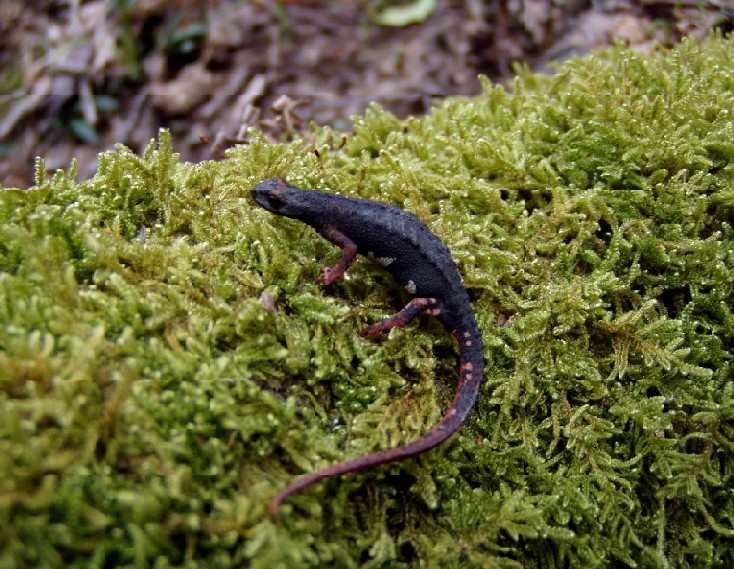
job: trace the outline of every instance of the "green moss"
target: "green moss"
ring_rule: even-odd
[[[621,48],[564,63],[552,77],[522,73],[508,91],[486,83],[482,96],[445,100],[426,118],[401,121],[375,106],[356,122],[342,149],[340,133],[314,128],[318,159],[302,141],[275,146],[258,137],[217,163],[180,164],[165,132],[139,157],[123,147],[100,156],[97,175],[77,183],[75,166],[46,180],[40,159],[34,188],[0,192],[0,567],[314,567],[729,566],[734,564],[734,294],[734,120],[734,41],[713,36],[700,46],[686,41],[674,51],[640,55]],[[344,281],[327,289],[312,284],[320,265],[335,261],[339,252],[303,224],[270,215],[249,200],[249,187],[272,175],[285,175],[295,184],[397,203],[425,219],[450,247],[472,295],[487,349],[486,382],[471,420],[448,443],[418,458],[319,484],[286,502],[276,520],[266,516],[266,504],[289,480],[339,460],[414,439],[436,422],[454,392],[457,364],[453,339],[435,322],[415,323],[382,339],[357,336],[363,325],[395,311],[404,300],[386,273],[364,259],[355,263]]]

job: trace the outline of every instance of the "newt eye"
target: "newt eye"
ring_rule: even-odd
[[[264,190],[253,189],[251,193],[254,199],[260,206],[269,211],[278,212],[284,205],[284,201],[281,195],[276,192]]]
[[[273,209],[280,209],[283,205],[283,201],[280,195],[273,193],[269,193],[264,196],[264,198],[269,207]]]

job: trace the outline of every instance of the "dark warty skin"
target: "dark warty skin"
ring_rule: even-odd
[[[284,178],[276,177],[257,184],[250,192],[254,200],[267,211],[307,223],[326,239],[341,249],[341,255],[334,267],[322,267],[316,283],[329,285],[341,278],[358,253],[367,256],[385,267],[413,298],[400,312],[363,330],[362,335],[377,333],[404,326],[419,314],[438,318],[457,340],[460,354],[460,375],[456,393],[448,410],[440,422],[427,433],[413,442],[334,464],[318,472],[301,477],[275,496],[269,506],[269,513],[274,516],[283,500],[325,478],[363,470],[374,466],[415,456],[437,446],[450,437],[468,417],[475,403],[483,377],[484,351],[481,335],[469,299],[449,250],[417,217],[396,207],[377,201],[344,197],[312,190],[305,190],[288,184]]]

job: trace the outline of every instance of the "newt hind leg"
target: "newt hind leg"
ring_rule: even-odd
[[[360,332],[361,336],[382,332],[386,332],[395,327],[404,327],[414,319],[417,315],[438,316],[441,310],[439,301],[434,298],[414,298],[399,312],[388,318],[372,324],[368,326]]]

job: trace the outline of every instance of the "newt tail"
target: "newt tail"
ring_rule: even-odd
[[[358,253],[369,257],[385,267],[413,298],[401,311],[391,317],[368,326],[361,334],[367,335],[405,326],[418,315],[436,317],[455,337],[459,345],[460,369],[457,391],[446,414],[429,432],[412,442],[335,464],[315,473],[304,476],[289,485],[272,499],[269,506],[269,513],[274,516],[283,500],[325,478],[355,472],[375,466],[415,456],[435,447],[450,437],[466,420],[475,404],[483,377],[484,363],[484,350],[480,331],[465,288],[449,251],[419,218],[398,208],[381,202],[340,196],[312,190],[306,190],[290,185],[282,178],[274,178],[257,184],[250,192],[259,205],[272,213],[300,220],[314,227],[318,233],[341,249],[340,258],[333,267],[322,267],[316,283],[329,285],[341,278]]]

